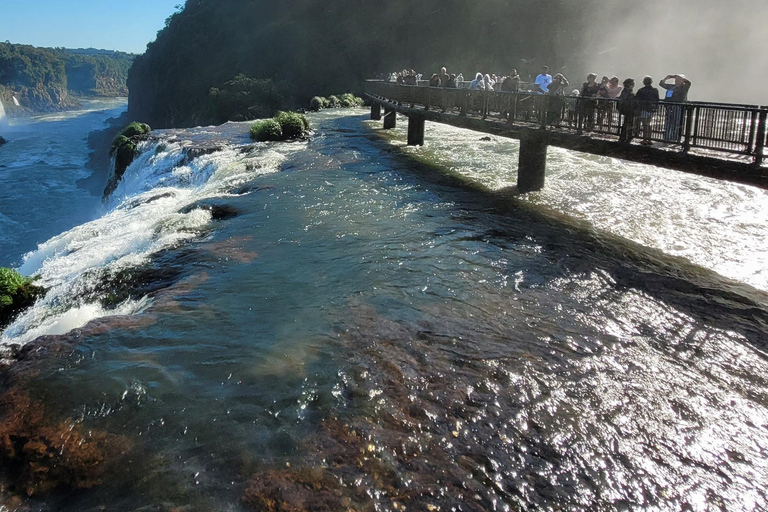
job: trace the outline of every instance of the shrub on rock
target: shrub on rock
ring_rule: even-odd
[[[323,108],[323,98],[316,96],[310,100],[310,110],[315,112],[318,111]]]
[[[114,139],[110,151],[110,157],[115,157],[115,165],[114,174],[111,176],[104,194],[105,197],[113,192],[128,166],[132,163],[136,155],[138,142],[144,138],[151,132],[151,127],[145,123],[133,122],[124,128]]]
[[[293,112],[288,112],[280,111],[271,119],[260,121],[252,125],[250,133],[252,139],[263,142],[266,141],[273,141],[297,139],[305,137],[309,130],[309,123],[306,116]]]
[[[252,139],[262,142],[283,140],[283,132],[280,123],[274,119],[266,119],[255,123],[251,128],[250,135]]]
[[[308,121],[304,115],[293,112],[287,112],[281,111],[276,114],[274,118],[280,125],[282,129],[284,139],[296,139],[305,136],[309,128],[309,124]]]
[[[34,279],[24,277],[15,270],[7,268],[0,268],[0,328],[7,326],[19,313],[33,305],[37,298],[45,293],[45,289],[33,284]]]

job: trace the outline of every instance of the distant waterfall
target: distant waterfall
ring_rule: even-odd
[[[5,112],[5,110],[1,99],[0,102],[0,128],[4,128],[9,126],[9,122]]]

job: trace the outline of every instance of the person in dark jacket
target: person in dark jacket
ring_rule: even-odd
[[[595,111],[597,107],[597,102],[596,98],[600,87],[596,80],[597,76],[595,73],[590,73],[587,77],[587,81],[583,83],[579,96],[578,106],[577,109],[583,120],[583,126],[585,130],[590,131],[594,130],[595,118]]]
[[[429,84],[430,87],[440,87],[441,85],[441,80],[439,75],[434,73],[430,79]]]
[[[657,110],[660,97],[658,88],[653,87],[653,78],[647,75],[643,80],[644,87],[638,90],[635,97],[637,103],[636,116],[636,122],[638,135],[642,132],[643,139],[640,143],[644,145],[652,145],[651,136],[652,136],[651,125],[654,115]]]
[[[635,96],[633,90],[636,82],[631,78],[624,80],[622,90],[618,97],[618,111],[623,117],[623,121],[621,126],[620,137],[620,142],[630,143],[633,136],[633,132],[636,106],[635,101]]]

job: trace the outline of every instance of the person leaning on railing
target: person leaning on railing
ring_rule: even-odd
[[[548,85],[547,100],[547,124],[559,127],[561,122],[561,114],[564,103],[565,87],[571,85],[564,75],[559,73],[554,76],[552,82]]]
[[[594,129],[595,119],[595,111],[597,107],[597,102],[596,98],[601,85],[596,82],[597,74],[591,72],[587,77],[587,81],[583,83],[579,97],[577,109],[583,120],[585,131],[591,131]]]
[[[622,90],[618,98],[617,109],[622,117],[622,122],[620,132],[620,142],[630,143],[633,137],[633,133],[636,108],[636,100],[634,92],[635,81],[631,78],[627,78],[623,82]]]

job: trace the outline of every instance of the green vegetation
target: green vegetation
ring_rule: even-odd
[[[567,64],[569,69],[585,69],[595,53],[585,53],[585,42],[591,38],[589,13],[599,12],[602,5],[595,0],[583,2],[516,0],[490,0],[483,2],[467,0],[424,0],[417,2],[363,2],[355,0],[273,2],[232,0],[188,0],[180,11],[174,14],[144,54],[137,57],[129,75],[130,98],[129,115],[158,127],[180,127],[217,123],[240,115],[254,119],[271,116],[275,111],[310,107],[310,100],[320,91],[349,91],[359,95],[365,90],[365,79],[409,67],[429,76],[447,65],[449,72],[471,77],[476,71],[506,73],[515,68],[525,78],[537,74],[542,63],[556,70]],[[244,113],[240,108],[223,108],[211,94],[211,87],[224,91],[223,85],[240,74],[257,80],[271,80],[282,100],[257,114]],[[470,44],[465,37],[451,37],[447,34],[472,34]],[[247,106],[262,105],[262,100],[250,98]]]
[[[208,116],[213,123],[220,124],[229,121],[241,121],[266,117],[285,106],[287,102],[284,92],[286,86],[269,79],[257,79],[239,73],[235,78],[226,82],[219,87],[212,87],[208,93]]]
[[[337,96],[333,95],[328,98],[316,96],[310,100],[310,111],[318,111],[323,108],[346,108],[364,106],[364,101],[362,98],[358,97],[351,93],[347,93]]]
[[[114,157],[115,161],[114,172],[109,181],[104,193],[105,197],[113,192],[128,167],[133,161],[136,155],[138,142],[144,139],[151,131],[151,127],[144,123],[136,122],[132,122],[120,131],[113,141],[110,150],[110,157]]]
[[[134,56],[126,53],[97,50],[71,50],[60,48],[39,48],[27,45],[0,43],[0,97],[10,111],[17,110],[11,98],[16,97],[23,109],[39,111],[70,107],[76,105],[71,95],[89,96],[93,95],[112,96],[126,96],[128,92],[126,83],[129,69],[133,62]]]
[[[46,292],[44,289],[33,284],[34,279],[25,277],[15,270],[7,268],[0,268],[0,328],[7,326],[20,312],[34,304],[35,300]]]
[[[251,128],[250,133],[252,139],[259,141],[276,141],[300,139],[306,137],[309,131],[309,123],[305,115],[293,112],[279,111],[273,118],[256,122]]]
[[[257,141],[263,142],[270,141],[278,141],[283,139],[283,132],[280,123],[274,119],[266,119],[255,123],[251,128],[250,133],[251,138]]]
[[[151,127],[145,123],[133,122],[128,125],[117,135],[113,141],[110,152],[110,156],[114,156],[116,160],[116,168],[121,168],[125,170],[135,157],[137,144],[143,136],[151,133]]]

